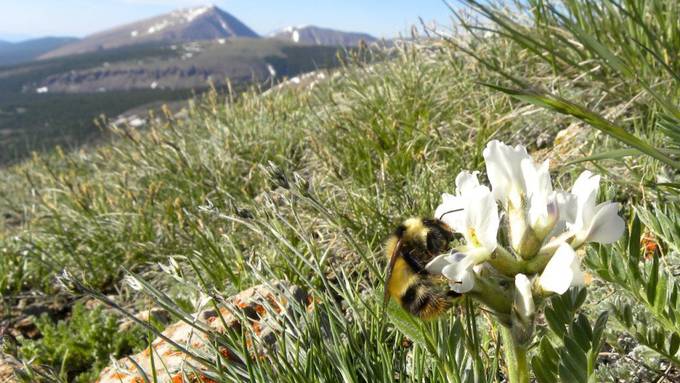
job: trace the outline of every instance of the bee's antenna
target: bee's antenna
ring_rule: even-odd
[[[444,216],[450,213],[458,212],[459,211],[463,211],[464,209],[465,208],[462,208],[458,209],[450,210],[448,211],[443,213],[439,218],[439,220],[442,220]]]

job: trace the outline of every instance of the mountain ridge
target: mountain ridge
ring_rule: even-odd
[[[237,18],[215,6],[211,5],[177,10],[164,14],[130,23],[92,34],[73,44],[69,44],[42,55],[40,59],[45,59],[89,52],[145,43],[158,42],[173,43],[208,40],[225,39],[236,37],[245,37],[256,38],[260,36]]]
[[[366,33],[360,32],[343,31],[329,28],[321,27],[314,25],[302,25],[298,26],[288,26],[271,33],[269,37],[293,42],[297,44],[312,45],[347,46],[355,46],[359,45],[361,41],[368,43],[378,41],[378,39]]]
[[[0,40],[0,65],[12,65],[30,61],[48,52],[70,43],[77,41],[79,39],[72,37],[64,37],[48,36],[46,37],[36,38],[13,43],[8,41]]]

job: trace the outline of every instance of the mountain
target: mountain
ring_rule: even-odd
[[[289,41],[303,45],[316,45],[339,46],[356,46],[362,41],[368,43],[378,41],[375,37],[365,33],[340,31],[331,29],[314,26],[299,26],[297,27],[291,26],[283,29],[270,35],[270,37]]]
[[[42,38],[28,40],[16,43],[12,43],[4,41],[0,41],[0,65],[10,65],[30,61],[48,52],[70,43],[77,41],[78,39],[70,37],[46,37]]]
[[[170,43],[194,41],[223,39],[235,37],[259,37],[254,31],[230,14],[214,6],[206,6],[179,10],[163,15],[140,21],[91,35],[77,42],[59,48],[41,56],[44,59],[84,53],[147,43]]]

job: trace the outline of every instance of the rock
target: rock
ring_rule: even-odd
[[[554,140],[550,132],[546,131],[540,133],[539,134],[536,138],[536,149],[544,149],[549,147]]]
[[[588,136],[590,130],[580,123],[574,123],[566,128],[558,132],[553,141],[551,146],[544,143],[531,155],[539,162],[549,160],[551,167],[582,157],[585,145],[589,143]]]
[[[244,323],[248,325],[257,339],[253,339],[249,336],[246,340],[253,357],[263,356],[265,351],[253,345],[272,346],[276,343],[276,336],[284,320],[294,317],[293,306],[289,304],[290,300],[297,301],[309,311],[313,307],[311,299],[303,289],[282,281],[278,281],[268,284],[258,285],[226,299],[217,309],[210,307],[193,314],[194,326],[182,321],[171,324],[161,333],[169,340],[204,355],[214,353],[215,345],[205,333],[196,329],[195,325],[204,328],[210,333],[223,333],[235,331],[239,334]],[[184,375],[195,381],[211,381],[203,374],[208,370],[190,356],[186,355],[165,339],[158,337],[152,343],[154,364],[159,383],[184,382]],[[140,367],[147,376],[152,376],[151,361],[151,351],[148,347],[142,352],[119,360],[102,371],[97,383],[136,383],[145,381],[139,371]],[[243,362],[226,347],[221,346],[217,349],[226,359],[234,363]]]
[[[21,319],[14,323],[13,328],[12,335],[17,338],[21,336],[21,337],[29,339],[39,339],[42,335],[37,327],[34,322],[34,316],[29,316]]]

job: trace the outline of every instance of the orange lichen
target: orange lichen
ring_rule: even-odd
[[[148,357],[150,354],[151,349],[152,348],[149,347],[145,348],[142,352],[142,357]]]
[[[226,359],[232,362],[240,362],[240,359],[226,347],[220,347],[219,351],[222,356]]]
[[[175,356],[182,355],[184,354],[180,351],[178,350],[174,350],[170,349],[163,353],[163,356]]]
[[[248,303],[243,301],[240,299],[235,299],[233,302],[234,305],[240,308],[244,308],[248,306]]]
[[[260,317],[266,314],[266,308],[263,306],[258,304],[258,305],[255,306],[255,310]]]
[[[286,302],[284,298],[281,299],[281,302],[278,301],[274,295],[270,293],[271,294],[268,294],[266,298],[276,313],[280,313],[282,310],[281,303],[285,304]]]
[[[641,240],[641,243],[644,249],[644,258],[647,260],[651,260],[659,249],[659,245],[654,235],[648,232],[649,233],[645,233]]]
[[[251,325],[251,327],[253,331],[256,335],[260,335],[261,331],[262,331],[261,326],[259,322],[253,322]]]

